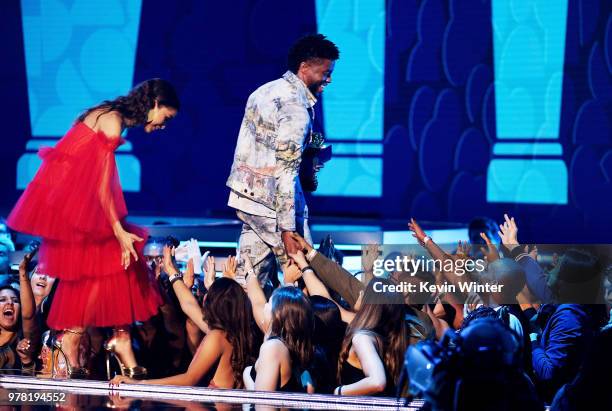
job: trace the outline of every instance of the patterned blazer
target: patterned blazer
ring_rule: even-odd
[[[296,215],[307,215],[304,197],[299,182],[298,176],[303,146],[307,142],[312,126],[311,115],[316,99],[303,82],[293,72],[287,71],[282,78],[264,84],[249,96],[239,134],[230,175],[226,184],[231,189],[229,206],[248,213],[276,218],[279,231],[296,231]]]

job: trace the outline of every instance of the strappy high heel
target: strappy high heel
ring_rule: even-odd
[[[109,380],[112,378],[111,371],[111,367],[110,360],[112,356],[118,364],[120,369],[121,375],[126,376],[130,378],[139,380],[144,379],[147,375],[147,369],[141,366],[127,367],[124,366],[116,351],[116,347],[118,339],[116,336],[112,336],[107,342],[105,342],[104,346],[106,353],[106,365],[107,377]],[[126,331],[124,330],[116,330],[119,331]]]
[[[85,378],[89,375],[89,371],[85,367],[77,366],[73,366],[70,362],[64,351],[62,344],[63,342],[63,338],[66,333],[72,333],[81,336],[85,333],[68,329],[64,329],[63,332],[54,336],[50,339],[51,353],[51,376],[54,377],[60,376],[57,372],[57,367],[59,363],[59,355],[61,354],[64,360],[66,368],[66,377],[71,379],[76,378]],[[78,346],[77,351],[78,353]]]

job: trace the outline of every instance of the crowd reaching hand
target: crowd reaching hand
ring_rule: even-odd
[[[194,270],[194,260],[190,258],[187,263],[186,268],[183,274],[183,281],[187,287],[191,289],[193,286],[195,281]]]
[[[480,249],[488,263],[491,263],[496,260],[500,258],[499,252],[496,246],[492,242],[488,236],[483,232],[480,233],[481,238],[485,241],[487,247],[481,247]]]
[[[460,259],[464,260],[468,258],[470,254],[471,249],[471,245],[468,242],[464,241],[462,243],[461,239],[458,243],[455,254],[452,257],[456,260]]]
[[[408,226],[409,230],[413,232],[413,237],[416,238],[419,243],[423,246],[425,245],[425,239],[427,236],[420,226],[413,217],[408,224]]]
[[[215,260],[213,256],[208,256],[206,259],[205,266],[204,287],[208,290],[215,280],[216,277]]]
[[[437,340],[440,340],[444,334],[450,327],[448,323],[442,318],[437,315],[435,315],[434,310],[432,310],[428,304],[424,304],[422,309],[423,313],[424,311],[430,319],[433,325],[435,332]]]
[[[302,273],[296,262],[295,262],[293,257],[288,259],[286,263],[282,266],[283,276],[283,280],[285,285],[294,285],[297,280],[302,277]],[[290,254],[290,256],[297,256],[297,253],[302,253],[299,251],[294,254]]]
[[[223,265],[223,277],[234,279],[236,278],[237,268],[237,261],[235,257],[231,255],[227,257],[227,258]]]
[[[498,233],[502,241],[502,244],[510,251],[519,245],[517,236],[518,230],[517,226],[513,217],[511,218],[506,214],[503,215],[505,220],[503,224],[500,224],[500,230]]]
[[[22,338],[17,345],[16,350],[20,360],[23,365],[27,365],[32,364],[34,360],[33,357],[34,354],[32,350],[32,345],[30,340],[26,338]]]

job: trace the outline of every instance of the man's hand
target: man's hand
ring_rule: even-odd
[[[281,235],[282,240],[285,250],[287,254],[293,254],[300,250],[300,244],[293,236],[294,232],[287,231],[283,231]]]
[[[415,220],[414,218],[411,218],[410,223],[409,221],[408,226],[409,230],[413,232],[413,235],[421,245],[424,245],[424,240],[427,235],[425,233],[419,225]]]
[[[518,229],[513,217],[511,219],[506,213],[504,216],[505,222],[499,226],[501,231],[497,233],[499,234],[503,244],[510,251],[519,245],[518,239],[517,237]]]
[[[292,232],[292,236],[299,244],[300,249],[304,252],[305,255],[313,249],[312,245],[307,242],[301,235],[296,232]]]

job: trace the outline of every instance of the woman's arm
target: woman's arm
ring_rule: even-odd
[[[137,262],[138,256],[134,247],[133,243],[143,241],[143,238],[136,235],[125,230],[120,221],[126,214],[125,204],[116,204],[116,200],[115,195],[112,191],[112,187],[117,184],[118,178],[114,152],[111,150],[106,150],[104,155],[98,190],[98,194],[101,206],[112,229],[121,247],[121,264],[126,269],[130,265],[132,257]],[[101,114],[97,120],[97,132],[102,134],[110,141],[115,141],[120,138],[121,133],[123,129],[121,115],[115,112]]]
[[[384,391],[387,383],[384,365],[377,351],[374,337],[360,333],[356,333],[352,339],[352,346],[360,361],[365,378],[352,384],[342,386],[335,389],[333,393],[338,394],[341,389],[341,395],[372,395]]]
[[[28,266],[31,260],[31,254],[27,252],[24,256],[19,266],[20,299],[21,307],[21,316],[24,323],[24,328],[26,328],[26,322],[32,321],[34,318],[36,310],[35,301],[29,277],[27,272]]]
[[[169,385],[190,386],[196,385],[209,370],[216,364],[223,354],[224,337],[221,331],[217,330],[213,330],[204,338],[193,358],[186,372],[184,373],[164,378],[137,381],[123,376],[118,376],[111,380],[111,384],[129,383],[134,384]]]
[[[254,319],[261,331],[265,334],[267,330],[267,326],[264,324],[265,320],[264,313],[264,307],[267,301],[264,293],[260,286],[259,281],[253,270],[252,264],[248,256],[241,256],[244,260],[244,266],[247,273],[246,277],[247,293],[252,306]]]
[[[173,281],[171,285],[180,304],[182,310],[188,318],[192,320],[197,327],[204,332],[208,332],[208,328],[203,319],[202,310],[197,300],[181,279]],[[180,275],[179,271],[177,270],[172,261],[172,250],[169,246],[164,246],[163,255],[163,269],[169,276]]]
[[[302,277],[310,295],[318,295],[326,298],[335,303],[338,307],[340,311],[343,322],[349,323],[353,320],[355,313],[345,309],[333,300],[326,287],[316,274],[313,269],[304,269],[310,266],[301,250],[294,254],[290,254],[290,257],[295,261],[302,272]]]

